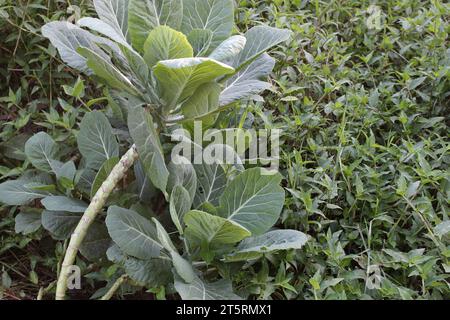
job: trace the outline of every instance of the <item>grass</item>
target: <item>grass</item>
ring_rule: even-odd
[[[261,0],[239,2],[237,13],[240,31],[261,23],[293,30],[295,35],[291,42],[273,51],[279,62],[272,78],[274,89],[265,95],[265,102],[256,101],[246,105],[245,125],[282,129],[282,171],[287,198],[280,226],[301,230],[312,237],[307,246],[299,252],[273,256],[236,273],[235,284],[258,298],[294,299],[450,299],[448,276],[450,265],[448,210],[450,195],[449,154],[450,62],[449,35],[450,29],[450,6],[443,1],[432,0],[348,1]],[[77,98],[69,96],[63,85],[75,86],[79,76],[70,72],[58,59],[55,51],[39,35],[39,28],[50,16],[74,17],[91,9],[86,1],[71,1],[72,7],[65,1],[48,1],[33,0],[16,2],[0,0],[0,28],[7,37],[0,47],[0,124],[0,181],[16,176],[29,166],[21,150],[26,139],[32,132],[46,130],[57,140],[66,142],[68,152],[73,152],[78,119],[102,96],[101,90],[83,78],[84,94]],[[14,231],[14,210],[0,209],[0,272],[2,276],[0,295],[7,299],[36,298],[40,288],[47,288],[54,280],[63,247],[39,230],[26,235],[17,235]],[[91,273],[90,278],[101,281],[108,272]],[[380,13],[379,25],[373,18],[374,9]]]

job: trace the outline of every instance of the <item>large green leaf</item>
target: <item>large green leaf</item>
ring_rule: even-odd
[[[207,202],[211,203],[213,205],[219,205],[219,198],[223,192],[225,188],[227,183],[227,179],[224,171],[221,165],[215,163],[210,165],[204,162],[201,164],[194,165],[197,176],[198,181],[197,186],[197,190],[194,201],[194,207],[197,208],[204,203]]]
[[[129,0],[129,31],[133,45],[138,51],[142,51],[145,42],[150,32],[155,28],[161,25],[166,25],[178,30],[181,24],[183,15],[183,1],[179,0]]]
[[[299,249],[303,247],[307,241],[307,235],[301,232],[294,230],[274,230],[261,235],[244,239],[238,246],[234,252],[226,257],[226,261],[247,261],[261,257],[263,254],[282,250]]]
[[[217,248],[224,244],[234,244],[239,242],[245,238],[251,235],[250,231],[238,224],[230,220],[201,211],[194,210],[187,213],[184,218],[185,223],[187,227],[185,231],[186,236],[193,247],[205,246],[206,245],[210,248]]]
[[[19,179],[20,180],[11,180],[0,184],[0,203],[11,206],[22,205],[26,204],[34,200],[46,197],[50,194],[48,191],[39,190],[38,186],[44,186],[44,184],[37,182],[28,181]]]
[[[49,196],[41,200],[42,205],[49,211],[62,211],[74,213],[84,213],[88,206],[86,203],[81,200],[76,199],[63,196]]]
[[[268,55],[264,53],[242,69],[235,75],[226,81],[224,90],[220,93],[220,107],[225,106],[237,101],[247,98],[260,93],[265,90],[271,88],[271,84],[265,81],[260,81],[266,79],[272,71],[275,65],[275,60]]]
[[[144,58],[148,66],[151,67],[155,66],[159,61],[183,58],[193,58],[193,49],[184,34],[173,29],[167,26],[159,26],[151,31],[144,45]]]
[[[139,198],[142,203],[151,204],[153,199],[152,200],[154,193],[155,195],[155,188],[152,184],[149,178],[148,178],[140,161],[137,161],[134,167],[134,171],[136,179],[137,185],[137,193],[139,197]]]
[[[42,27],[42,32],[43,36],[49,39],[54,47],[56,47],[63,61],[71,67],[91,75],[92,72],[87,65],[85,58],[76,51],[80,47],[86,47],[95,52],[104,59],[108,59],[107,55],[98,47],[97,43],[111,45],[109,40],[96,36],[68,22],[56,21],[48,23]]]
[[[106,256],[106,251],[110,246],[112,242],[107,230],[106,226],[102,223],[94,222],[90,227],[86,236],[80,248],[80,253],[89,260],[95,262],[101,258]]]
[[[93,198],[103,183],[108,177],[114,168],[119,162],[119,158],[117,157],[112,157],[104,162],[104,163],[97,174],[92,185],[91,192],[90,191],[91,198]]]
[[[42,214],[42,225],[46,230],[50,232],[53,237],[58,240],[63,240],[69,238],[79,222],[81,218],[82,214],[80,213],[73,213],[61,211],[51,211],[45,210]]]
[[[233,293],[232,283],[228,280],[224,279],[213,283],[208,283],[204,281],[197,276],[196,275],[191,283],[185,283],[182,279],[176,278],[174,284],[177,291],[180,295],[183,300],[241,300],[242,298],[237,295]]]
[[[118,32],[114,27],[110,25],[106,22],[96,18],[89,17],[85,17],[77,21],[77,26],[88,28],[99,33],[124,46],[131,48],[127,41],[125,36],[122,32]]]
[[[155,286],[166,285],[172,281],[173,281],[171,261],[167,258],[153,258],[146,260],[141,260],[124,254],[117,245],[112,245],[107,251],[106,253],[109,260],[124,267],[126,273],[130,278],[143,286],[149,286],[153,287]]]
[[[247,170],[239,175],[232,181],[228,185],[221,196],[219,213],[223,217],[233,221],[245,227],[254,235],[258,235],[263,233],[270,229],[278,220],[284,204],[285,194],[283,189],[280,185],[282,178],[280,174],[268,175],[263,175],[261,167]]]
[[[44,132],[40,132],[31,137],[25,144],[25,153],[28,159],[32,164],[36,168],[40,170],[50,172],[59,167],[59,162],[55,160],[58,154],[58,147],[55,142],[48,134]]]
[[[171,218],[173,222],[177,228],[180,234],[183,234],[184,226],[184,216],[191,208],[192,203],[192,199],[187,191],[184,187],[180,185],[176,185],[172,190],[170,198],[169,210]]]
[[[157,236],[156,229],[152,222],[133,211],[121,208],[116,206],[113,206],[108,209],[106,224],[110,235],[113,240],[125,254],[141,259],[149,259],[160,256],[160,252],[163,247],[156,239]]]
[[[182,27],[183,32],[188,34],[195,29],[204,29],[211,30],[213,34],[211,46],[211,49],[216,48],[219,44],[230,36],[232,32],[234,24],[234,0],[184,0],[184,15]]]
[[[34,210],[22,210],[15,218],[15,233],[21,233],[25,235],[32,233],[36,231],[40,228],[41,224],[41,212]]]
[[[189,43],[193,46],[194,54],[197,58],[198,57],[204,56],[208,51],[211,45],[213,34],[211,30],[201,29],[193,29],[188,35],[188,39]]]
[[[87,161],[89,167],[96,169],[99,169],[105,161],[111,158],[119,156],[119,146],[115,137],[112,132],[112,128],[108,120],[104,114],[98,111],[94,111],[86,114],[80,125],[80,131],[77,137],[78,146],[81,153]]]
[[[210,82],[202,85],[198,87],[194,94],[184,102],[181,108],[181,112],[184,116],[186,121],[198,120],[202,119],[206,117],[209,120],[209,116],[213,115],[213,114],[218,112],[219,104],[219,97],[221,93],[222,89],[220,85],[214,82]],[[203,126],[210,125],[214,123],[215,117],[212,117],[211,121],[203,121]]]
[[[229,38],[220,44],[209,56],[209,58],[222,62],[226,63],[234,58],[242,51],[245,46],[247,40],[244,36],[236,35]]]
[[[168,183],[168,190],[171,191],[177,186],[182,186],[187,190],[188,194],[191,199],[190,205],[194,199],[197,186],[197,175],[193,166],[191,162],[186,158],[178,155],[174,155],[170,163],[168,168],[170,173]]]
[[[159,258],[153,258],[146,260],[142,260],[131,257],[128,257],[124,264],[125,272],[129,275],[131,279],[144,286],[156,287],[158,286],[167,285],[173,279],[171,270],[172,266],[170,260],[167,260]]]
[[[90,29],[98,32],[121,44],[131,48],[127,42],[128,32],[128,0],[94,0],[94,5],[99,18],[99,19],[89,17],[78,20],[77,24],[81,26],[90,28]]]
[[[169,172],[166,166],[162,149],[158,134],[156,131],[152,116],[144,108],[138,107],[131,111],[128,117],[128,126],[132,137],[137,147],[141,162],[147,175],[151,180],[154,186],[161,190],[166,194],[166,190],[169,174]]]
[[[93,0],[95,9],[100,19],[105,22],[113,28],[118,33],[123,34],[126,39],[128,32],[128,10],[129,0]]]
[[[105,59],[95,52],[89,49],[84,47],[80,47],[77,51],[83,56],[87,59],[87,64],[89,68],[93,71],[95,75],[104,80],[106,84],[115,89],[124,91],[132,95],[139,96],[139,91],[126,76],[122,73],[109,61]]]
[[[187,58],[183,59],[168,60],[159,62],[154,69],[154,73],[160,84],[162,89],[164,99],[169,110],[173,109],[178,103],[191,96],[200,85],[210,82],[221,76],[234,73],[234,69],[220,62],[207,58]]]
[[[244,48],[236,59],[233,65],[235,67],[241,67],[259,55],[271,48],[289,39],[292,33],[290,30],[279,29],[267,26],[256,26],[248,31],[245,35],[247,40]]]

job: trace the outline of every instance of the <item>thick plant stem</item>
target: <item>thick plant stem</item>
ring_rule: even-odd
[[[56,295],[56,300],[64,300],[67,287],[67,282],[70,270],[73,265],[80,247],[86,235],[89,228],[94,221],[99,212],[101,211],[110,195],[119,182],[119,181],[123,179],[127,172],[132,166],[138,158],[137,148],[134,144],[113,169],[108,177],[103,183],[93,198],[89,206],[86,210],[72,235],[68,246],[65,255],[61,268],[57,284]]]

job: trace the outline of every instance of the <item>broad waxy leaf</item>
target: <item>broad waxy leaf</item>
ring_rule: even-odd
[[[230,36],[232,32],[234,24],[234,0],[183,0],[184,10],[184,15],[182,27],[183,32],[187,34],[196,29],[204,29],[211,30],[213,34],[211,45],[211,49],[216,48],[219,44]]]
[[[143,108],[137,107],[128,115],[128,126],[132,137],[137,147],[141,162],[147,175],[151,180],[154,186],[161,190],[166,194],[166,190],[169,174],[169,172],[166,166],[162,149],[158,134],[156,131],[152,116]]]
[[[98,111],[94,111],[86,114],[80,125],[80,131],[77,137],[78,146],[80,151],[83,156],[87,160],[88,166],[95,169],[99,169],[105,161],[111,158],[119,156],[119,146],[115,137],[112,132],[112,128],[108,120],[104,114]]]
[[[41,200],[42,205],[49,211],[63,211],[73,213],[84,213],[88,206],[86,203],[80,200],[63,196],[49,196]]]
[[[294,230],[274,230],[258,236],[246,238],[237,246],[236,251],[226,257],[226,261],[245,261],[261,257],[265,253],[267,253],[281,250],[300,249],[304,246],[308,238],[304,233]]]
[[[292,33],[290,30],[286,30],[274,28],[267,26],[256,26],[249,30],[245,35],[247,40],[246,44],[244,48],[236,59],[233,65],[235,67],[241,67],[245,64],[269,49],[289,39]]]
[[[211,115],[218,112],[219,104],[219,97],[221,93],[222,89],[219,84],[213,82],[207,83],[198,87],[194,94],[184,102],[181,108],[181,112],[185,117],[185,121],[189,121],[202,119]],[[203,125],[205,126],[213,124],[215,120],[213,116],[211,121],[204,121]]]
[[[230,220],[201,211],[194,210],[187,213],[184,218],[185,223],[187,227],[185,231],[187,237],[192,246],[197,247],[206,244],[213,248],[223,244],[233,244],[238,242],[251,235],[250,231],[238,224]]]
[[[115,30],[114,27],[103,21],[99,19],[95,18],[88,17],[84,17],[77,21],[77,26],[88,28],[101,34],[120,44],[129,48],[131,48],[126,39],[124,35],[120,31],[120,33]]]
[[[32,233],[36,231],[40,228],[41,224],[41,212],[37,211],[33,211],[21,210],[21,211],[15,218],[15,232],[17,233],[21,233],[25,235]]]
[[[213,283],[209,283],[205,282],[197,276],[196,276],[191,283],[186,283],[181,279],[175,278],[175,287],[177,291],[180,295],[183,300],[242,300],[242,298],[237,295],[233,293],[232,284],[230,281],[224,279]]]
[[[160,84],[162,89],[164,99],[169,110],[174,108],[178,103],[191,96],[200,85],[210,82],[221,76],[234,73],[234,69],[224,64],[208,58],[187,58],[183,59],[168,60],[159,62],[154,69],[154,73]]]
[[[34,200],[46,197],[50,194],[48,191],[37,190],[33,187],[45,186],[43,184],[19,179],[20,180],[11,180],[0,184],[0,203],[10,206],[23,205],[28,203]]]
[[[97,174],[92,185],[91,191],[90,196],[91,194],[91,198],[93,198],[97,192],[114,168],[119,162],[120,159],[117,157],[112,157],[104,162],[104,163]]]
[[[152,200],[152,196],[154,193],[155,188],[152,184],[150,180],[145,173],[144,169],[141,162],[139,161],[135,164],[134,168],[134,172],[136,177],[137,186],[138,190],[137,190],[139,198],[143,203],[150,204]]]
[[[178,30],[181,24],[183,17],[183,1],[177,0],[129,0],[129,19],[128,24],[132,42],[134,47],[139,51],[142,51],[145,42],[150,32],[155,28],[161,25],[166,25],[174,29]]]
[[[88,167],[78,172],[76,179],[75,177],[76,182],[76,186],[78,190],[82,191],[85,195],[90,195],[92,189],[92,185],[95,179],[97,173],[95,169]]]
[[[116,32],[121,33],[127,38],[128,31],[128,10],[129,0],[94,0],[95,9],[100,19],[105,22],[112,27],[113,27]]]
[[[25,144],[25,153],[28,159],[32,164],[36,168],[40,170],[50,172],[54,170],[58,166],[58,162],[56,160],[58,152],[58,147],[55,142],[48,134],[44,132],[40,132],[31,137]]]
[[[280,174],[268,175],[263,175],[261,167],[247,170],[240,174],[232,181],[228,185],[225,189],[220,199],[220,205],[219,214],[223,217],[235,222],[240,225],[246,228],[254,235],[259,235],[269,230],[278,220],[284,203],[285,195],[283,188],[280,185],[282,178]]]
[[[195,171],[194,167],[190,161],[184,157],[177,155],[173,157],[173,158],[168,167],[170,173],[168,183],[168,190],[170,191],[178,185],[184,187],[188,193],[191,200],[190,205],[194,199],[197,186],[197,175]]]
[[[197,176],[198,181],[197,186],[197,190],[194,201],[194,207],[197,208],[205,202],[209,202],[213,205],[219,205],[219,198],[223,192],[226,186],[227,180],[225,173],[221,165],[215,163],[211,165],[204,163],[198,165],[194,165]]]
[[[113,240],[125,254],[144,260],[158,257],[163,246],[156,240],[157,235],[155,226],[150,221],[133,211],[121,208],[116,206],[113,206],[108,209],[108,214],[106,220],[106,224],[110,235]]]
[[[97,43],[110,45],[110,42],[103,38],[94,35],[68,22],[56,21],[48,23],[42,27],[42,32],[43,36],[49,39],[54,47],[56,47],[63,61],[73,68],[91,75],[92,72],[87,65],[85,58],[76,51],[80,47],[88,48],[93,51],[104,59],[109,59],[106,55],[97,45]]]
[[[176,185],[172,190],[170,198],[169,212],[172,220],[175,225],[180,233],[183,234],[184,226],[184,216],[190,209],[192,204],[192,200],[188,191],[184,187],[180,185]]]
[[[99,54],[89,49],[84,47],[80,47],[77,51],[83,56],[87,59],[87,64],[89,68],[93,71],[95,75],[102,79],[111,87],[118,90],[122,90],[132,95],[139,96],[139,91],[126,76],[119,71],[111,62],[106,59],[102,58]]]
[[[241,52],[245,46],[247,40],[244,36],[236,35],[226,40],[219,45],[209,56],[209,58],[222,62],[226,63],[237,56]]]
[[[212,40],[213,36],[213,32],[211,30],[203,29],[194,29],[189,33],[187,38],[189,42],[193,48],[195,57],[200,57],[206,55],[211,45]]]
[[[95,222],[89,229],[87,234],[80,248],[80,253],[89,260],[94,262],[105,256],[107,250],[111,244],[111,239],[109,235],[106,227],[103,223]]]
[[[90,29],[98,32],[121,44],[131,48],[128,43],[127,39],[128,35],[128,0],[94,0],[94,5],[99,18],[100,19],[90,18],[89,17],[78,20],[77,24],[81,26],[90,28]]]
[[[166,285],[171,282],[173,278],[171,270],[172,268],[170,260],[159,258],[153,258],[146,260],[141,260],[124,254],[117,245],[114,244],[108,249],[106,253],[109,260],[124,267],[127,275],[133,280],[144,286],[148,285],[153,286]]]
[[[225,83],[225,89],[221,92],[219,105],[222,107],[245,98],[248,98],[272,87],[271,84],[265,81],[261,81],[268,77],[272,71],[275,65],[275,60],[268,55],[264,53],[242,69],[235,75],[227,80]]]
[[[167,26],[159,26],[151,31],[144,45],[144,58],[148,66],[151,68],[156,65],[159,61],[183,58],[193,58],[193,49],[189,43],[185,35]]]
[[[172,266],[170,261],[165,259],[157,258],[153,258],[146,260],[142,260],[131,257],[128,257],[124,263],[124,267],[127,275],[129,275],[131,279],[144,286],[148,286],[155,287],[169,284],[173,280],[172,271],[171,273]]]
[[[42,214],[42,225],[46,230],[50,232],[53,237],[58,240],[63,240],[69,238],[79,222],[81,218],[82,214],[80,213],[73,213],[61,211],[53,211],[45,210]]]

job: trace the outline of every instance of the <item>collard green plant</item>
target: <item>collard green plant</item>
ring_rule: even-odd
[[[49,39],[67,65],[97,79],[107,87],[112,111],[109,118],[101,111],[88,112],[81,122],[77,138],[78,148],[82,158],[79,163],[62,155],[57,143],[45,133],[38,133],[27,142],[25,152],[28,160],[36,170],[27,172],[20,179],[0,184],[0,201],[11,206],[29,205],[39,199],[44,209],[40,223],[57,239],[70,239],[58,282],[57,299],[65,297],[68,268],[74,263],[78,250],[88,259],[95,260],[106,256],[137,284],[152,288],[172,284],[183,299],[213,298],[238,298],[225,271],[229,265],[240,264],[280,250],[300,249],[307,240],[303,233],[291,230],[271,230],[279,219],[284,203],[284,192],[279,174],[268,175],[260,168],[232,170],[220,164],[191,165],[189,160],[180,165],[166,160],[170,144],[165,140],[175,128],[191,128],[194,120],[200,120],[213,127],[221,112],[234,107],[236,103],[256,95],[270,87],[266,81],[276,62],[265,51],[287,40],[292,32],[259,25],[242,35],[233,35],[234,21],[234,2],[230,0],[93,0],[98,18],[84,17],[75,24],[63,21],[53,21],[42,27],[42,34]],[[154,210],[159,193],[168,201],[167,209]],[[205,266],[215,267],[219,274],[211,280],[206,273]],[[166,230],[178,231],[179,237],[175,240]],[[103,211],[108,206],[105,225]],[[17,219],[18,223],[27,223],[28,219]],[[134,176],[127,171],[134,166]],[[120,158],[123,148],[129,150]],[[18,226],[17,230],[26,230],[25,226]],[[168,213],[159,217],[161,211]]]

